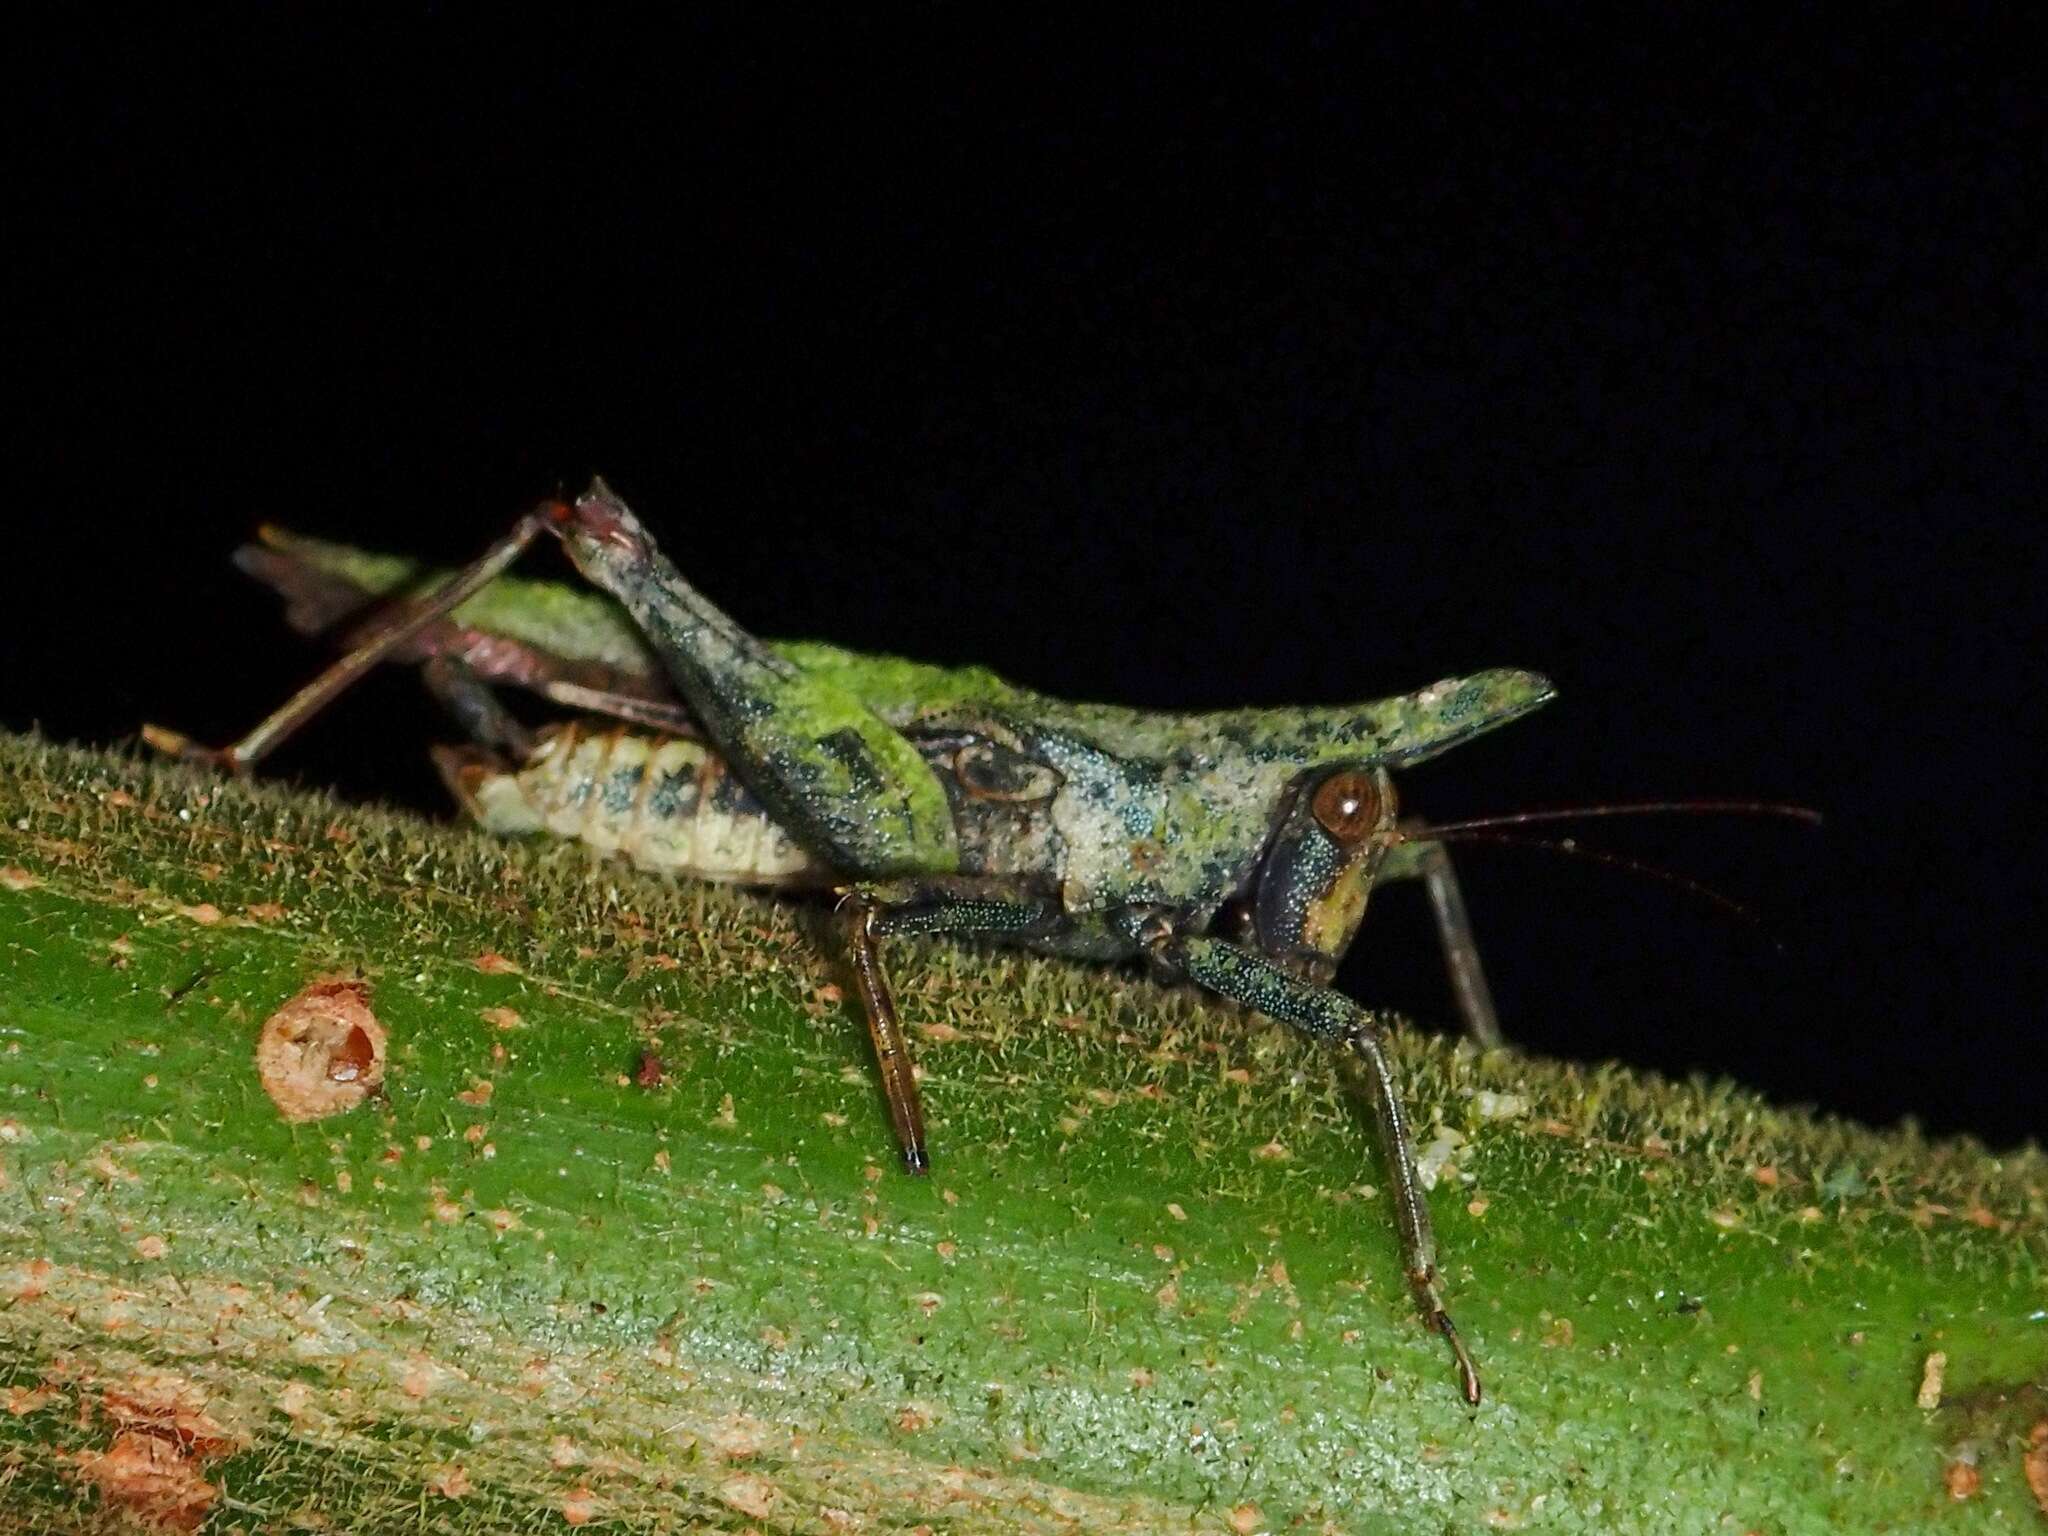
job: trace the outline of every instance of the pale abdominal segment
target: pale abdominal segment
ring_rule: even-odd
[[[713,749],[699,741],[641,736],[619,730],[591,731],[573,721],[542,734],[526,764],[512,769],[490,753],[445,747],[435,754],[443,775],[467,812],[486,830],[503,835],[547,833],[574,839],[602,852],[620,854],[641,869],[707,880],[767,886],[818,886],[830,883],[832,873],[792,840]]]

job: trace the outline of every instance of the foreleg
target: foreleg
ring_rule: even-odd
[[[1445,1337],[1456,1359],[1466,1402],[1477,1405],[1482,1395],[1478,1375],[1439,1293],[1435,1239],[1426,1200],[1415,1165],[1412,1133],[1376,1017],[1337,992],[1297,979],[1254,952],[1217,939],[1167,934],[1155,943],[1155,953],[1168,967],[1207,989],[1349,1049],[1366,1070],[1395,1204],[1398,1232],[1407,1276],[1428,1323]]]

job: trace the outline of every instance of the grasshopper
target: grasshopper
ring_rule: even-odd
[[[908,1170],[929,1169],[920,1096],[877,942],[901,933],[979,936],[1091,962],[1145,961],[1161,979],[1190,983],[1347,1050],[1363,1067],[1389,1173],[1405,1273],[1426,1322],[1449,1343],[1467,1403],[1480,1403],[1480,1378],[1441,1297],[1436,1247],[1406,1111],[1384,1044],[1384,1019],[1330,987],[1377,883],[1411,876],[1427,883],[1465,1025],[1483,1043],[1499,1039],[1494,1013],[1444,843],[1399,814],[1393,774],[1540,707],[1554,690],[1535,672],[1495,669],[1357,706],[1171,714],[1046,698],[977,668],[944,668],[812,643],[770,643],[750,635],[688,583],[625,504],[599,479],[579,498],[545,500],[464,570],[424,581],[412,563],[270,531],[239,560],[285,595],[297,628],[344,631],[344,655],[233,746],[215,752],[155,726],[144,735],[162,750],[245,772],[361,674],[385,660],[415,661],[472,741],[435,752],[442,775],[467,811],[488,830],[567,834],[653,870],[750,885],[834,891],[892,1125]],[[601,597],[502,574],[543,534],[556,538]],[[599,732],[580,719],[534,733],[497,699],[492,684],[516,685],[615,726]]]

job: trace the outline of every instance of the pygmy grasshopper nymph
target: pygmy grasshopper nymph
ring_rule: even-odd
[[[1498,1035],[1443,844],[1398,815],[1392,774],[1535,709],[1553,696],[1543,676],[1500,668],[1349,708],[1274,708],[1179,716],[1042,697],[977,668],[948,669],[810,644],[767,643],[747,633],[685,581],[626,506],[600,480],[573,502],[545,501],[467,569],[423,584],[411,563],[270,532],[241,562],[287,595],[298,628],[345,630],[347,654],[234,746],[214,753],[152,727],[154,745],[244,771],[363,672],[385,659],[415,660],[475,743],[436,755],[463,806],[491,830],[570,834],[657,870],[756,885],[835,889],[895,1133],[912,1172],[928,1168],[920,1102],[876,940],[903,932],[980,935],[1094,962],[1143,958],[1162,978],[1184,980],[1349,1049],[1364,1068],[1387,1162],[1407,1276],[1427,1320],[1452,1347],[1467,1402],[1480,1401],[1479,1378],[1440,1297],[1434,1240],[1403,1103],[1383,1047],[1381,1019],[1328,986],[1379,881],[1418,876],[1429,885],[1466,1025],[1484,1041]],[[654,729],[654,738],[568,726],[532,733],[492,695],[491,683],[512,683],[583,712]],[[611,600],[501,576],[540,534],[558,537],[579,571]]]

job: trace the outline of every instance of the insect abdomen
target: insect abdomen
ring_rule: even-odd
[[[445,776],[468,812],[487,830],[508,835],[547,832],[581,841],[602,852],[619,852],[642,869],[710,880],[763,885],[822,884],[832,875],[794,842],[707,744],[691,740],[637,736],[620,730],[593,733],[572,722],[542,736],[525,765],[513,770],[474,754],[447,750],[436,755]]]

